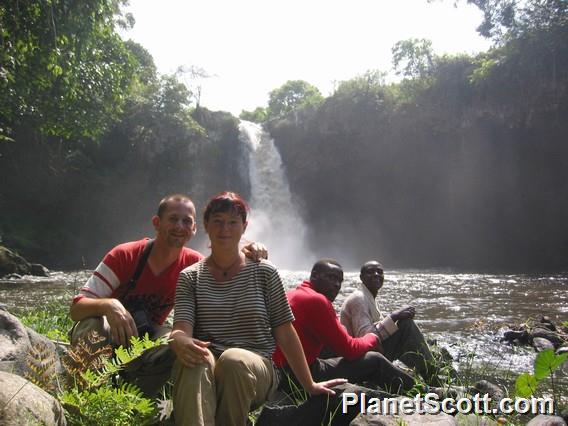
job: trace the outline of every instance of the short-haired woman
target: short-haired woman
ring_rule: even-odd
[[[204,214],[204,225],[211,242],[211,253],[207,258],[181,271],[177,285],[172,345],[177,357],[174,373],[174,410],[176,423],[186,425],[226,425],[245,426],[250,409],[260,406],[276,388],[278,380],[271,358],[277,342],[283,351],[294,374],[309,394],[334,394],[330,388],[345,381],[340,379],[317,383],[313,381],[298,337],[292,325],[293,318],[278,271],[267,261],[254,262],[246,259],[239,248],[239,242],[247,226],[248,205],[237,193],[223,192],[209,201]]]

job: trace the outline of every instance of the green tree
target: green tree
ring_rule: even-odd
[[[290,80],[280,87],[271,91],[269,95],[268,112],[268,116],[271,118],[284,115],[296,109],[312,105],[313,106],[320,104],[323,100],[323,97],[318,89],[314,86],[302,80]]]
[[[133,73],[133,62],[123,42],[115,30],[116,17],[121,18],[120,7],[126,0],[99,0],[80,2],[69,0],[48,0],[36,2],[8,1],[1,4],[0,13],[0,137],[15,139],[15,129],[19,127],[38,128],[42,134],[66,137],[95,137],[103,133],[110,122],[118,116]],[[119,24],[132,23],[132,19],[120,19]]]
[[[432,43],[430,40],[413,38],[397,42],[392,48],[393,64],[396,74],[401,75],[407,78],[421,78],[430,75],[433,69],[435,58],[432,47]]]
[[[267,109],[262,107],[258,107],[252,111],[243,110],[239,116],[240,119],[257,123],[261,123],[265,122],[268,116]]]

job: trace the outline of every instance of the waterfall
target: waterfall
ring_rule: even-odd
[[[244,237],[248,240],[258,241],[266,245],[269,251],[269,260],[279,268],[294,269],[305,269],[310,268],[313,261],[312,256],[304,246],[305,226],[292,197],[279,153],[273,141],[260,125],[242,120],[239,127],[241,143],[245,143],[249,151],[249,177],[251,189],[251,197],[250,201],[251,213],[247,230]]]

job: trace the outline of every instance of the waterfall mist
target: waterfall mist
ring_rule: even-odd
[[[312,257],[304,244],[304,240],[306,233],[305,225],[291,194],[285,172],[283,168],[280,155],[269,135],[257,124],[241,120],[240,128],[240,139],[249,151],[249,175],[251,191],[250,201],[251,213],[247,230],[244,237],[248,240],[257,241],[266,245],[269,250],[269,259],[278,267],[290,269],[301,269],[307,267],[306,260]]]

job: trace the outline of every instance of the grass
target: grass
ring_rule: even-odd
[[[47,301],[45,306],[24,310],[18,313],[18,317],[23,324],[40,334],[47,336],[51,340],[59,342],[69,343],[68,333],[73,325],[73,321],[69,317],[69,307],[68,298],[54,298]]]

